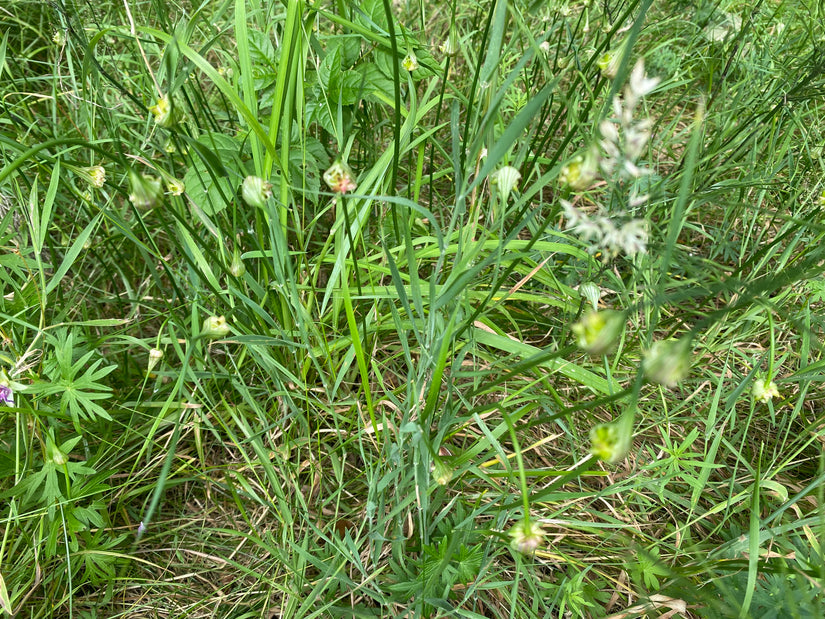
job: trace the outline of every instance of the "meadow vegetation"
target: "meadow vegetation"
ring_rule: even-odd
[[[115,2],[8,0],[0,5],[0,524],[0,613],[20,617],[274,618],[355,617],[824,617],[825,435],[823,330],[825,238],[825,10],[819,2],[768,0],[361,0],[122,0]]]

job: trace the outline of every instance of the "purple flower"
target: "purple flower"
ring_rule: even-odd
[[[5,405],[10,407],[14,407],[14,396],[12,391],[9,387],[4,385],[0,385],[0,401]]]

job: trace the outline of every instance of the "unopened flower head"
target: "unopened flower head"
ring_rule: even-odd
[[[208,339],[219,339],[227,336],[231,330],[224,316],[209,316],[204,322],[201,331],[202,336]]]
[[[770,401],[775,397],[780,396],[776,383],[766,378],[758,378],[753,382],[752,391],[752,396],[757,402],[766,403]]]
[[[572,325],[571,329],[577,338],[577,344],[582,350],[595,355],[603,355],[610,351],[615,345],[623,329],[625,320],[622,312],[611,310],[603,310],[601,311],[591,311],[586,314],[576,323]]]
[[[532,556],[543,543],[544,532],[541,526],[537,523],[528,518],[522,518],[510,529],[509,534],[511,538],[511,545],[513,549],[522,554]]]
[[[63,47],[66,43],[66,38],[65,34],[63,30],[56,30],[52,39],[56,46]]]
[[[348,165],[342,161],[337,160],[323,173],[324,180],[334,193],[345,194],[353,191],[358,188],[352,171]]]
[[[254,207],[263,208],[266,204],[267,200],[272,196],[272,184],[269,182],[259,177],[250,175],[245,178],[242,184],[242,197],[247,204]]]
[[[419,68],[419,64],[416,56],[414,52],[410,51],[407,55],[402,61],[402,65],[407,71],[412,72]]]
[[[692,365],[691,352],[691,344],[689,336],[678,339],[668,339],[655,342],[645,356],[642,364],[645,374],[649,380],[669,388],[674,387],[689,374]]]
[[[185,184],[183,181],[173,177],[168,177],[166,181],[167,192],[171,195],[176,196],[182,195],[185,190]]]
[[[594,148],[590,148],[584,155],[577,155],[560,169],[559,180],[561,185],[570,187],[573,191],[581,191],[589,188],[596,179],[598,174],[598,166],[599,158],[598,153]]]
[[[161,198],[163,193],[160,179],[147,175],[139,174],[134,171],[130,171],[129,175],[131,187],[131,192],[128,198],[136,208],[145,210],[153,208]]]
[[[497,186],[503,200],[506,201],[512,191],[516,188],[521,176],[520,172],[514,166],[504,166],[491,175],[491,182]]]
[[[447,37],[439,47],[440,51],[447,56],[452,56],[458,53],[459,49],[458,39],[457,34],[452,27]]]
[[[439,458],[434,461],[432,470],[433,478],[439,485],[445,486],[452,480],[454,473],[452,468]]]
[[[233,276],[238,278],[243,276],[245,273],[245,266],[239,251],[236,247],[233,253],[232,261],[229,266],[229,271]]]
[[[149,110],[153,114],[156,124],[166,128],[174,126],[178,120],[178,116],[177,111],[169,95],[166,94],[161,96]]]
[[[105,185],[106,176],[105,169],[99,165],[72,169],[81,178],[91,186],[95,188],[101,188]]]
[[[601,424],[594,427],[590,430],[591,449],[591,453],[596,457],[611,464],[615,464],[623,459],[628,453],[631,443],[632,436],[630,431],[625,430],[619,423],[612,423],[608,424]]]
[[[148,362],[147,373],[151,373],[156,366],[162,358],[164,354],[162,350],[154,348],[149,350],[149,358]]]

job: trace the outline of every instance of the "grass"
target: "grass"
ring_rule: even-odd
[[[125,0],[121,3],[10,1],[0,8],[1,393],[0,420],[0,612],[18,617],[818,617],[823,615],[823,328],[823,18],[821,7],[766,0],[757,4],[634,0],[626,2],[306,2]]]

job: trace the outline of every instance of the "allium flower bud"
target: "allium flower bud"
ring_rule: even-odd
[[[614,464],[618,462],[624,458],[629,450],[632,436],[630,431],[623,430],[619,424],[614,423],[608,424],[601,424],[592,428],[590,432],[591,448],[591,453],[596,457],[609,463]]]
[[[510,529],[509,534],[512,539],[511,543],[511,547],[518,552],[525,555],[532,556],[538,548],[542,545],[544,532],[539,524],[532,521],[525,517],[519,521]]]
[[[242,197],[247,204],[254,207],[262,208],[266,205],[266,201],[272,196],[272,184],[257,176],[247,176],[242,183]]]
[[[622,58],[621,50],[611,50],[602,54],[597,61],[597,64],[603,76],[611,79],[616,77]]]
[[[599,157],[598,152],[595,148],[591,148],[583,155],[578,155],[562,167],[559,176],[559,180],[560,184],[565,185],[576,191],[582,191],[589,188],[596,179],[598,175],[598,169]]]
[[[439,48],[442,53],[447,56],[452,56],[458,53],[459,49],[457,35],[452,27],[448,35],[448,36],[440,46]]]
[[[131,187],[131,192],[129,199],[136,208],[146,210],[154,207],[160,199],[162,195],[161,183],[159,179],[151,176],[138,174],[138,173],[130,170],[129,175]]]
[[[778,387],[774,382],[766,378],[758,378],[753,382],[752,391],[752,396],[757,402],[766,403],[779,395]]]
[[[497,186],[502,197],[505,202],[513,189],[515,189],[521,177],[520,173],[515,167],[509,166],[505,166],[491,174],[491,183]]]
[[[181,180],[177,179],[173,177],[166,178],[166,185],[167,191],[170,195],[177,196],[182,195],[185,190],[185,183]]]
[[[147,373],[151,373],[158,363],[162,358],[164,354],[162,350],[154,348],[149,350],[149,358],[148,362]]]
[[[414,52],[410,51],[407,55],[402,61],[402,65],[407,71],[412,72],[419,68],[419,64],[416,56]]]
[[[56,30],[52,38],[53,43],[59,47],[63,47],[66,43],[66,37],[64,31],[60,30]]]
[[[446,486],[452,479],[454,474],[453,469],[440,459],[435,459],[432,470],[433,478],[439,485]]]
[[[601,311],[591,311],[586,314],[576,323],[571,326],[571,330],[577,337],[577,344],[582,350],[595,355],[602,355],[610,351],[615,345],[623,329],[625,321],[623,313],[615,310],[603,310]]]
[[[150,107],[149,111],[153,114],[156,124],[166,128],[174,126],[179,121],[179,115],[176,108],[168,94],[165,94],[158,99],[155,105]]]
[[[233,252],[232,260],[229,266],[229,271],[234,277],[238,278],[242,277],[245,273],[245,266],[239,252],[237,248]]]
[[[643,361],[643,369],[648,379],[665,387],[672,388],[688,375],[691,368],[691,344],[688,336],[680,339],[670,339],[655,342],[647,353]]]
[[[353,172],[347,164],[338,160],[331,165],[329,169],[324,172],[324,180],[334,193],[344,194],[353,191],[357,188],[357,184],[354,179]]]
[[[224,316],[209,316],[204,322],[201,331],[202,336],[208,339],[219,339],[228,335],[231,330]]]
[[[98,165],[97,166],[74,168],[72,168],[75,173],[87,183],[95,188],[101,188],[105,185],[106,175],[105,170],[102,166]]]

